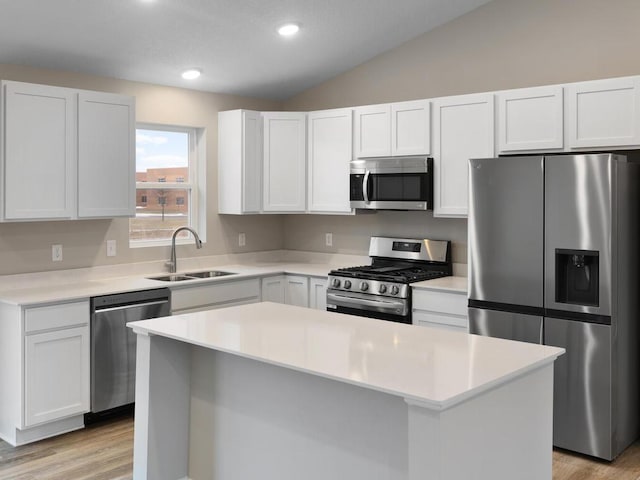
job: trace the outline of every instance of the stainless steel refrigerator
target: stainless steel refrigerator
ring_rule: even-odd
[[[470,164],[469,263],[469,320],[471,333],[563,347],[567,352],[556,361],[554,371],[554,446],[609,460],[613,459],[638,437],[640,430],[640,396],[639,261],[640,239],[637,226],[640,222],[640,165],[618,154],[584,154],[471,159]]]

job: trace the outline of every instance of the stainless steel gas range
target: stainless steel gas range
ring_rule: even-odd
[[[372,263],[368,265],[332,270],[329,274],[329,282],[327,292],[327,310],[404,323],[411,323],[411,283],[452,275],[451,241],[379,237],[371,237],[369,253]]]

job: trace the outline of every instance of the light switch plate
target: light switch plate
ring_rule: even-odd
[[[242,247],[246,245],[246,237],[245,233],[239,233],[238,240],[238,244],[241,248]]]
[[[332,234],[333,233],[326,233],[325,236],[325,242],[326,246],[330,246],[329,247],[333,245]]]

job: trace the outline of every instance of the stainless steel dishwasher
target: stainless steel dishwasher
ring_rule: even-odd
[[[167,288],[157,289],[94,297],[91,300],[91,412],[85,416],[85,422],[91,422],[122,410],[131,408],[134,401],[136,353],[136,336],[131,329],[125,326],[128,322],[166,316],[170,315],[170,290]]]

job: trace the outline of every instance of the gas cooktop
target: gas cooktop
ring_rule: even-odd
[[[413,265],[389,265],[379,266],[374,264],[368,265],[337,269],[332,271],[330,275],[353,278],[401,283],[409,283],[438,278],[451,275],[450,273],[438,270],[434,270],[427,266],[425,267]]]

